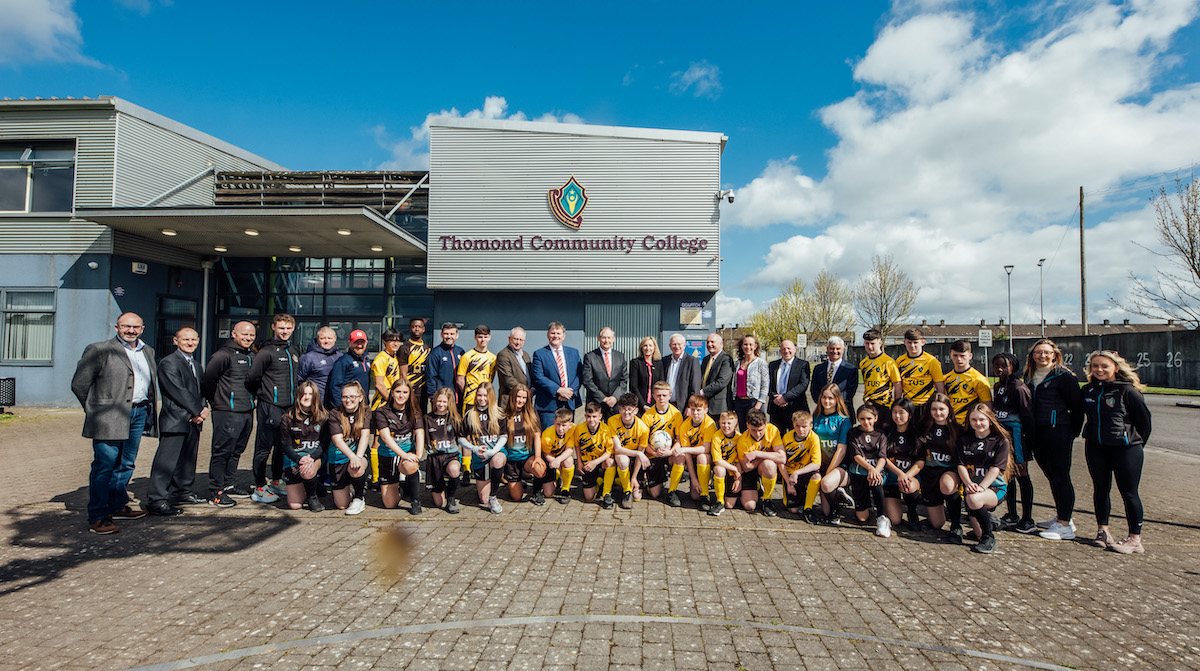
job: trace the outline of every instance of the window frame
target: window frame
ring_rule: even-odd
[[[18,159],[0,159],[0,170],[13,169],[25,171],[25,186],[24,209],[0,209],[0,214],[8,215],[15,214],[58,214],[74,212],[78,181],[79,140],[73,136],[68,138],[6,139],[0,140],[5,145],[26,145],[26,150]],[[56,210],[34,210],[34,193],[35,171],[40,167],[67,166],[71,167],[71,190],[66,209]],[[40,146],[66,143],[72,144],[72,155],[71,159],[61,158],[43,158],[32,156]]]
[[[55,332],[57,324],[57,287],[32,287],[0,286],[0,365],[9,366],[43,367],[54,366],[54,350]],[[8,319],[8,314],[48,314],[52,317],[48,359],[10,359],[5,356],[5,344],[7,335]],[[10,293],[24,292],[49,293],[52,299],[50,309],[31,310],[8,307],[8,294]]]

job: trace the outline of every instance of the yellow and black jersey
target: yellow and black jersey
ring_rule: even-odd
[[[705,416],[700,425],[696,426],[690,418],[684,418],[677,427],[675,436],[681,447],[696,447],[711,443],[713,435],[719,431],[716,423],[710,416]]]
[[[574,426],[568,434],[566,443],[568,448],[577,448],[582,461],[587,462],[595,460],[606,454],[611,455],[614,450],[614,434],[607,424],[599,423],[594,433],[589,429],[586,422],[580,422]]]
[[[740,456],[737,450],[737,446],[741,433],[736,431],[733,436],[727,436],[719,430],[713,434],[711,442],[711,457],[714,463],[718,460],[723,460],[731,464],[736,466]]]
[[[863,400],[884,407],[890,407],[894,401],[893,392],[895,383],[900,381],[901,377],[895,361],[888,355],[882,353],[874,358],[868,356],[859,361],[859,366],[863,382]]]
[[[991,401],[991,386],[987,378],[973,367],[962,373],[952,371],[946,374],[943,382],[955,413],[955,421],[960,425],[965,424],[969,408],[977,403]]]
[[[653,406],[642,415],[641,419],[646,426],[651,434],[660,430],[665,431],[674,438],[677,428],[684,420],[682,413],[672,405],[668,405],[667,410],[662,413],[658,412],[657,407]]]
[[[494,354],[487,351],[481,352],[475,348],[464,353],[459,362],[456,374],[464,377],[463,404],[467,406],[474,404],[474,394],[476,389],[483,384],[491,382],[493,376],[496,358]]]
[[[556,426],[552,425],[544,430],[541,435],[541,444],[543,456],[556,457],[560,456],[567,448],[567,440],[571,433],[570,429],[562,436],[558,435]]]
[[[390,390],[393,384],[399,380],[399,362],[396,356],[391,355],[384,351],[375,356],[371,365],[371,374],[377,386],[381,379],[385,381],[385,388]],[[378,409],[388,401],[386,394],[380,394],[376,387],[371,407],[372,410]]]
[[[615,434],[620,441],[622,447],[629,450],[645,452],[647,447],[650,433],[645,423],[640,419],[635,417],[631,427],[626,427],[623,422],[620,413],[609,418],[607,425]]]
[[[917,405],[925,405],[935,390],[935,383],[943,381],[943,376],[940,362],[933,356],[926,351],[916,358],[910,357],[906,352],[896,359],[895,363],[902,379],[905,397],[910,399]]]
[[[408,367],[407,378],[410,384],[416,389],[424,389],[427,382],[427,360],[431,349],[421,340],[409,340],[404,343],[397,353],[397,360]]]
[[[798,441],[794,430],[788,432],[783,439],[786,458],[786,468],[791,472],[813,463],[820,464],[822,456],[820,439],[815,432],[810,430],[804,439]]]
[[[783,446],[782,437],[777,427],[772,424],[767,424],[763,435],[761,439],[755,440],[750,430],[741,433],[737,445],[737,450],[739,459],[754,451],[761,451],[766,452],[775,451]]]

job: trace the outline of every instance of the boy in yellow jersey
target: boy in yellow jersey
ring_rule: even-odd
[[[703,395],[695,394],[688,398],[685,418],[677,427],[670,460],[671,468],[667,504],[672,507],[680,507],[681,503],[677,491],[684,469],[688,470],[690,481],[690,496],[705,512],[712,507],[708,499],[708,493],[711,468],[710,463],[711,438],[718,428],[707,412],[709,402]]]
[[[947,396],[951,399],[951,403],[955,413],[954,421],[961,426],[965,425],[969,409],[978,403],[990,403],[992,399],[990,381],[971,365],[972,357],[972,349],[969,341],[960,339],[951,345],[950,357],[953,365],[953,371],[945,375],[944,382]]]
[[[785,462],[784,446],[778,428],[769,423],[765,411],[754,409],[747,412],[747,430],[742,433],[737,444],[737,451],[741,455],[742,489],[740,496],[744,509],[748,512],[754,512],[758,495],[758,483],[762,484],[762,513],[769,517],[777,516],[772,499],[779,469]]]
[[[903,383],[903,395],[912,400],[916,406],[922,423],[925,417],[925,406],[934,392],[945,393],[941,363],[935,357],[923,351],[925,343],[923,332],[917,328],[912,328],[905,331],[904,340],[906,352],[896,359],[895,362]]]
[[[407,378],[413,391],[417,395],[418,407],[422,413],[426,411],[427,378],[426,365],[430,350],[423,340],[423,335],[425,331],[425,322],[424,318],[417,317],[410,320],[410,339],[402,344],[396,355],[400,366],[401,375]]]
[[[718,431],[713,434],[711,445],[711,456],[713,468],[715,499],[708,512],[708,516],[719,516],[724,509],[733,509],[742,486],[740,469],[738,464],[741,460],[737,450],[737,444],[741,434],[738,430],[738,417],[735,411],[724,411],[718,418]]]
[[[494,354],[488,351],[487,346],[490,340],[490,328],[485,325],[480,325],[475,328],[475,348],[466,352],[459,361],[455,379],[463,401],[463,413],[471,404],[475,396],[475,391],[481,384],[490,383],[494,375],[496,358]]]
[[[820,440],[816,433],[812,431],[813,423],[812,415],[806,411],[798,411],[792,414],[793,430],[788,432],[783,439],[785,456],[784,497],[787,510],[795,515],[799,513],[803,501],[803,508],[806,512],[814,505],[819,488],[821,477],[820,469],[822,458]]]
[[[653,406],[642,415],[641,419],[647,427],[650,437],[659,431],[665,432],[670,438],[671,445],[660,451],[655,449],[652,443],[648,444],[647,451],[649,466],[641,470],[650,496],[657,499],[662,495],[662,485],[668,481],[668,474],[671,469],[670,459],[673,455],[674,436],[678,427],[683,421],[683,415],[671,402],[671,387],[667,381],[659,381],[652,386]],[[634,491],[634,500],[640,500],[642,492],[639,484]],[[635,465],[635,473],[639,472],[639,467]]]
[[[624,492],[618,503],[622,509],[629,509],[633,500],[632,480],[637,470],[648,467],[650,463],[645,453],[648,446],[649,431],[645,423],[636,416],[640,405],[637,394],[627,393],[617,399],[618,414],[609,418],[608,425],[616,435],[619,442],[615,449],[615,459],[618,479]],[[635,472],[631,476],[631,464]]]
[[[544,505],[546,496],[554,495],[559,504],[568,504],[570,499],[570,489],[575,473],[575,452],[567,447],[567,440],[573,426],[574,411],[566,408],[561,408],[556,411],[554,424],[544,430],[541,435],[542,456],[547,465],[546,475],[540,479],[535,478],[531,500],[536,505]],[[561,483],[555,494],[555,484],[556,476]]]
[[[607,424],[603,423],[603,410],[597,402],[587,402],[584,411],[585,422],[574,426],[567,438],[566,444],[568,448],[574,450],[580,466],[585,502],[597,501],[604,510],[611,510],[614,506],[611,490],[615,475],[614,451],[619,444],[619,440]],[[603,482],[599,498],[596,491],[597,484],[602,478]]]
[[[903,385],[895,360],[883,352],[883,343],[881,331],[872,328],[863,334],[864,346],[867,356],[860,360],[859,367],[863,382],[863,400],[884,408],[890,408],[894,400],[903,396]]]

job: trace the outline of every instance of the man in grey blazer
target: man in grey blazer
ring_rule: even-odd
[[[145,511],[131,508],[126,488],[132,475],[142,435],[155,436],[156,382],[154,350],[140,340],[144,327],[142,319],[134,313],[124,313],[117,319],[116,338],[88,345],[78,364],[70,387],[86,413],[82,435],[92,439],[94,452],[89,479],[88,523],[90,532],[109,535],[120,530],[113,520],[133,520],[147,515]]]
[[[600,332],[598,338],[599,347],[585,354],[582,363],[582,386],[588,391],[588,400],[600,404],[605,421],[617,413],[617,398],[626,390],[628,379],[628,372],[624,355],[614,349],[615,333],[611,327],[603,327]]]
[[[522,327],[515,327],[510,332],[508,339],[508,345],[496,354],[495,372],[498,386],[498,403],[501,408],[506,408],[510,389],[518,384],[529,387],[529,371],[531,360],[529,353],[522,349],[527,335]],[[532,404],[532,396],[526,400]]]
[[[735,365],[732,357],[723,350],[723,337],[716,333],[708,335],[706,343],[709,354],[701,363],[702,379],[702,387],[701,392],[709,401],[708,414],[715,419],[723,412],[732,409],[730,398],[730,388],[734,378]]]
[[[200,341],[197,331],[185,326],[175,334],[173,341],[178,350],[163,358],[158,367],[158,380],[162,406],[159,415],[159,446],[152,463],[147,494],[147,511],[154,515],[170,516],[182,513],[181,505],[196,505],[204,502],[191,491],[195,478],[197,454],[202,424],[210,412],[202,395],[200,380],[203,374],[202,364],[193,357]]]
[[[686,341],[682,334],[676,333],[669,338],[668,345],[671,354],[659,360],[658,364],[661,368],[661,378],[667,381],[671,386],[672,393],[671,403],[682,412],[690,396],[699,392],[701,387],[699,361],[693,356],[685,351]]]

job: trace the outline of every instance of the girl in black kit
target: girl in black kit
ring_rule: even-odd
[[[921,435],[915,424],[916,409],[910,398],[902,397],[894,403],[891,410],[892,426],[888,432],[888,460],[884,486],[885,506],[890,523],[894,526],[901,524],[902,517],[901,500],[906,505],[908,515],[907,528],[911,531],[917,531],[921,528],[917,510],[920,486],[918,476],[925,464],[925,454],[920,444]]]
[[[461,474],[461,451],[457,442],[458,438],[457,427],[460,421],[457,415],[454,390],[448,387],[442,387],[435,392],[431,402],[432,412],[424,416],[423,421],[429,453],[426,465],[426,477],[432,488],[434,505],[445,508],[448,513],[455,514],[460,512],[456,496]]]
[[[1029,459],[1030,433],[1034,424],[1032,413],[1032,392],[1018,374],[1019,364],[1015,356],[1004,351],[992,358],[993,369],[998,377],[993,389],[992,408],[997,419],[1011,434],[1014,467],[1013,477],[1019,488],[1022,509],[1021,516],[1017,515],[1017,491],[1010,494],[1006,500],[1007,512],[1001,519],[1001,529],[1015,528],[1020,533],[1031,533],[1036,530],[1036,524],[1032,518],[1033,486],[1027,470],[1027,463]]]
[[[507,459],[504,449],[508,436],[503,430],[494,392],[490,383],[482,383],[475,391],[472,403],[468,405],[459,428],[459,444],[464,451],[464,456],[471,454],[471,473],[475,480],[481,507],[494,514],[501,514],[502,507],[497,496]]]
[[[962,543],[962,533],[960,520],[961,500],[956,489],[951,496],[944,495],[941,488],[942,476],[954,469],[954,453],[960,427],[953,420],[953,411],[949,397],[940,393],[934,393],[925,407],[927,415],[926,427],[921,440],[921,444],[926,456],[924,468],[920,472],[921,493],[927,508],[928,522],[936,530],[941,530],[949,509],[951,524],[950,532],[952,541]]]
[[[1011,470],[1011,445],[1009,435],[986,404],[980,403],[972,407],[967,416],[969,429],[959,439],[956,454],[956,470],[945,474],[942,479],[943,493],[962,485],[972,525],[979,542],[971,548],[974,552],[988,554],[994,550],[996,544],[990,511],[996,507],[1006,494],[1006,479]]]
[[[1045,530],[1039,534],[1044,538],[1055,540],[1070,540],[1075,538],[1075,526],[1071,518],[1075,502],[1075,493],[1070,474],[1074,438],[1078,436],[1083,423],[1082,399],[1077,378],[1063,363],[1062,352],[1052,340],[1042,339],[1035,342],[1028,355],[1024,371],[1025,380],[1032,390],[1032,411],[1034,423],[1032,438],[1033,455],[1049,482],[1056,509],[1055,515],[1036,526]]]
[[[370,440],[370,415],[367,410],[365,394],[361,385],[356,381],[342,387],[342,404],[331,411],[325,425],[330,442],[326,453],[330,480],[332,484],[334,502],[337,508],[344,509],[346,515],[357,515],[365,509],[364,494],[369,461],[366,455]]]
[[[420,460],[424,457],[424,444],[425,432],[416,397],[407,379],[402,378],[392,385],[388,395],[388,402],[374,411],[372,418],[372,428],[377,434],[376,450],[378,454],[379,482],[382,501],[385,508],[396,508],[401,498],[399,480],[402,473],[405,477],[405,490],[411,505],[410,514],[417,515],[423,511],[420,499],[420,480],[417,475]]]
[[[321,393],[314,381],[304,381],[296,389],[296,403],[282,416],[279,430],[284,460],[283,478],[287,489],[287,501],[290,509],[299,510],[306,502],[311,512],[320,512],[325,509],[316,492],[316,479],[321,471],[323,451],[321,436],[326,413],[320,401]]]
[[[846,447],[854,459],[849,468],[850,483],[856,506],[856,517],[861,523],[868,520],[873,506],[877,519],[876,535],[886,538],[891,536],[891,525],[885,513],[884,502],[884,471],[887,461],[888,442],[886,436],[875,428],[878,418],[878,407],[871,403],[864,403],[857,411],[858,425],[848,430]]]
[[[1098,527],[1095,544],[1125,554],[1144,552],[1141,542],[1143,509],[1138,490],[1143,463],[1143,448],[1151,433],[1151,417],[1141,393],[1144,386],[1126,360],[1114,352],[1100,351],[1090,354],[1088,362],[1088,383],[1082,390],[1086,423],[1083,431],[1087,465],[1094,484],[1094,504]],[[1110,493],[1113,476],[1124,501],[1129,530],[1128,537],[1116,543],[1108,528],[1111,505]]]

